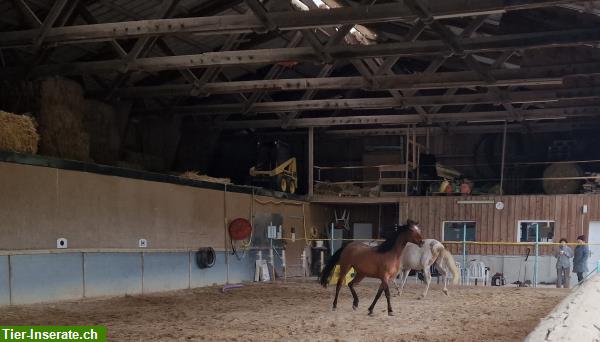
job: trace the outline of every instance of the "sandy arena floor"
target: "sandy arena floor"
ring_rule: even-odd
[[[91,299],[69,302],[0,308],[0,325],[107,325],[109,341],[378,341],[517,341],[525,337],[537,324],[568,292],[556,289],[457,287],[450,288],[450,297],[444,296],[436,285],[432,285],[427,300],[416,299],[423,287],[413,284],[409,285],[403,296],[393,298],[394,317],[387,316],[384,295],[376,306],[375,317],[367,317],[367,308],[374,296],[377,284],[372,282],[361,284],[357,289],[361,302],[358,311],[351,310],[351,296],[346,286],[341,293],[337,313],[330,310],[334,290],[331,286],[326,290],[313,283],[291,283],[285,284],[254,284],[222,294],[220,286],[149,295],[102,299]]]

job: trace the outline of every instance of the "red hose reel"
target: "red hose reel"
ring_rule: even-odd
[[[247,219],[242,218],[238,218],[229,223],[228,229],[231,240],[243,240],[248,239],[251,235],[252,231],[252,227],[250,223]]]

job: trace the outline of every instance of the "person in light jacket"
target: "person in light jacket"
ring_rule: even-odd
[[[555,254],[557,261],[556,266],[558,279],[556,284],[557,288],[570,288],[570,278],[571,260],[570,260],[573,256],[573,252],[571,248],[566,245],[568,241],[564,238],[560,238],[560,244],[561,244]]]
[[[582,235],[577,238],[579,245],[575,247],[573,262],[573,272],[577,274],[578,282],[582,282],[584,277],[584,273],[588,272],[587,262],[590,255],[590,251],[588,246],[584,244],[586,239],[585,235]]]

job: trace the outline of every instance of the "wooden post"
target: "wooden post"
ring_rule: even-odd
[[[382,210],[382,206],[383,205],[379,204],[378,222],[377,239],[381,238],[381,222]]]
[[[430,129],[428,126],[426,129],[426,153],[429,154],[430,152]]]
[[[410,159],[409,161],[410,147],[410,125],[407,125],[406,132],[406,137],[405,141],[406,145],[405,149],[406,153],[405,158],[405,187],[404,191],[406,196],[408,196],[408,179],[409,167]]]
[[[397,202],[398,206],[398,222],[397,222],[399,226],[402,224],[402,220],[401,215],[402,215],[401,206],[401,202],[399,201]]]
[[[413,165],[416,165],[417,161],[417,125],[413,125],[412,137],[413,153]]]
[[[308,197],[312,197],[314,193],[314,173],[313,175],[314,169],[314,128],[309,126],[308,133]]]
[[[506,142],[507,126],[507,122],[505,119],[504,124],[503,134],[502,147],[501,168],[500,187],[500,195],[504,195],[503,185],[504,181],[504,168],[505,160]]]

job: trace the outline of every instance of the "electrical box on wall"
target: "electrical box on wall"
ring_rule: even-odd
[[[277,237],[277,226],[274,226],[271,221],[270,225],[267,226],[267,238],[272,239],[278,238]]]
[[[57,248],[62,249],[66,249],[68,246],[68,242],[66,238],[58,238],[56,243],[57,247]]]
[[[588,214],[588,205],[586,204],[584,204],[582,208],[582,213],[586,214],[587,212]]]
[[[148,244],[147,240],[145,239],[139,239],[138,243],[138,247],[141,248],[147,248]]]

